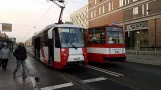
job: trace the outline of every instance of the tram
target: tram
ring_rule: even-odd
[[[87,49],[88,53],[88,58],[89,62],[95,62],[104,63],[108,61],[126,61],[125,47],[124,36],[123,28],[117,25],[106,25],[104,26],[88,28],[86,34],[86,40],[88,51]]]
[[[85,29],[82,28],[78,26],[71,24],[51,24],[53,25],[49,25],[41,31],[32,37],[32,43],[34,56],[41,61],[47,65],[51,66],[58,69],[62,69],[74,64],[75,65],[81,64],[85,66],[88,64],[87,55],[87,49],[85,46]]]

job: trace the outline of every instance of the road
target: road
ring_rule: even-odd
[[[85,68],[84,68],[80,66],[76,68],[72,68],[61,71],[52,68],[47,66],[38,60],[33,57],[29,49],[28,54],[27,66],[29,70],[29,74],[32,81],[33,85],[34,86],[42,90],[161,90],[161,67],[157,66],[141,64],[129,62],[110,62],[105,64],[91,63]],[[36,77],[40,78],[40,82],[36,83],[34,79]]]

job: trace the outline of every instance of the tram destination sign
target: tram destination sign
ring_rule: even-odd
[[[116,27],[107,27],[107,30],[110,31],[117,31],[122,32],[122,28]]]

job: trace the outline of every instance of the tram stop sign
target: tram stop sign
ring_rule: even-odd
[[[12,24],[6,23],[2,23],[2,31],[5,32],[12,32]]]

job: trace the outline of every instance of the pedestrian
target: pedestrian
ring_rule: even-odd
[[[2,65],[2,67],[5,71],[8,63],[8,59],[10,55],[10,50],[7,46],[7,43],[5,43],[4,42],[3,47],[0,51],[0,68]]]
[[[25,67],[26,69],[25,61],[27,57],[26,47],[25,49],[24,44],[25,43],[20,42],[22,43],[19,43],[19,45],[17,49],[15,49],[14,53],[13,53],[17,60],[17,64],[16,68],[15,68],[13,73],[13,77],[15,77],[16,73],[22,64],[23,71],[22,75],[26,77],[25,74]]]

